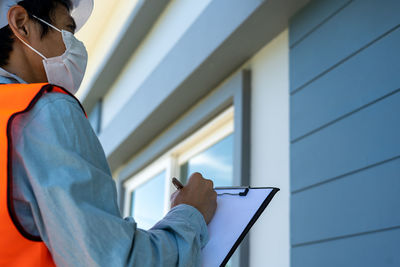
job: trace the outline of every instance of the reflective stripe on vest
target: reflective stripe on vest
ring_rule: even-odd
[[[27,112],[32,109],[38,100],[47,93],[56,92],[67,94],[71,96],[80,103],[74,96],[64,89],[48,84],[12,84],[0,85],[0,184],[0,266],[14,267],[55,266],[54,262],[48,249],[40,237],[33,236],[26,232],[18,221],[13,208],[12,193],[12,176],[11,149],[13,145],[11,135],[11,126],[14,118],[20,114]],[[87,116],[82,106],[80,105],[86,117]]]

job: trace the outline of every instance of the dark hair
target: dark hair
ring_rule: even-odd
[[[38,22],[41,26],[41,39],[47,34],[49,30],[49,26],[35,19],[32,15],[34,15],[50,23],[53,23],[52,18],[52,14],[59,4],[64,5],[70,12],[72,5],[71,0],[23,0],[18,2],[18,6],[19,5],[25,8],[30,18]],[[8,25],[0,29],[0,67],[4,66],[8,64],[9,56],[12,51],[12,48],[14,40],[14,35],[9,25]]]

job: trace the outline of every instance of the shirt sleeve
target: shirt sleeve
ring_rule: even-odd
[[[40,105],[32,110],[15,146],[17,155],[21,160],[35,199],[30,204],[34,221],[41,237],[50,251],[58,266],[201,266],[201,249],[208,241],[207,226],[201,213],[195,208],[184,203],[172,208],[164,218],[147,231],[138,228],[132,217],[121,218],[117,202],[116,184],[113,179],[103,150],[97,137],[76,101],[69,96],[58,93],[51,93],[42,97]]]

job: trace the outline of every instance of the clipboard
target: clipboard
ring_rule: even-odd
[[[205,247],[202,248],[203,267],[225,266],[235,251],[251,228],[266,208],[274,196],[280,189],[273,187],[251,187],[216,187],[215,190],[218,194],[217,199],[217,209],[215,214],[208,226],[209,236],[209,240]]]

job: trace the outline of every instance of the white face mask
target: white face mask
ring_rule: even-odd
[[[43,65],[47,75],[48,83],[60,86],[68,90],[71,94],[75,94],[78,90],[83,78],[87,65],[88,55],[85,47],[83,43],[77,39],[75,37],[71,32],[59,29],[47,22],[33,15],[37,19],[41,21],[61,33],[66,49],[64,53],[60,56],[47,58],[17,36],[23,43],[43,58]]]

